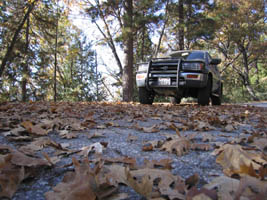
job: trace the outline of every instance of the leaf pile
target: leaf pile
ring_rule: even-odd
[[[67,103],[31,102],[29,103],[4,103],[0,105],[0,197],[12,198],[20,186],[32,177],[39,178],[40,171],[53,171],[57,168],[64,168],[66,172],[62,181],[52,185],[50,191],[46,191],[45,198],[50,200],[67,199],[131,199],[131,194],[121,188],[128,187],[147,199],[264,199],[267,195],[267,130],[266,126],[267,120],[266,109],[233,105],[225,105],[218,107],[202,107],[195,105],[180,105],[158,104],[151,106],[121,103]],[[216,157],[216,163],[220,165],[225,176],[218,176],[208,183],[203,183],[203,177],[193,172],[185,178],[183,174],[178,173],[173,159],[180,159],[186,156],[190,156],[192,152],[205,153]],[[114,148],[121,142],[127,144],[126,149],[138,152],[136,157],[131,157],[123,154],[121,149]],[[163,154],[168,157],[164,159],[148,159],[151,154]],[[119,140],[112,140],[111,132],[118,135]],[[110,156],[110,152],[115,152],[117,156]]]

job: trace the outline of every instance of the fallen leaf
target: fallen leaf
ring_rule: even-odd
[[[156,160],[148,160],[146,159],[144,160],[145,168],[153,168],[168,169],[172,169],[172,166],[171,165],[173,161],[170,159],[163,159],[158,161]]]
[[[210,125],[208,122],[200,121],[198,121],[198,120],[194,122],[194,130],[197,131],[204,131],[215,130],[216,128]]]
[[[226,132],[231,132],[235,130],[234,126],[231,124],[227,124],[224,128],[223,130]]]
[[[219,176],[221,177],[214,178],[210,183],[205,185],[204,188],[211,190],[217,190],[218,199],[225,200],[232,200],[234,199],[234,195],[237,190],[239,186],[239,180],[234,179],[229,177],[223,176]]]
[[[102,154],[105,148],[105,145],[104,145],[99,142],[95,143],[91,145],[83,147],[79,150],[82,151],[78,154],[84,157],[86,157],[90,154],[88,153],[94,152],[92,153]]]
[[[198,189],[195,187],[194,187],[190,189],[187,194],[186,197],[187,200],[217,200],[217,194],[216,190],[211,190],[204,188]]]
[[[205,142],[210,142],[215,140],[214,136],[210,135],[212,134],[205,133],[200,134],[202,135],[202,141]]]
[[[160,149],[164,151],[166,151],[170,153],[174,153],[179,156],[181,156],[185,154],[189,151],[190,147],[190,141],[185,138],[181,138],[179,139],[167,141],[164,143]]]
[[[261,181],[253,177],[249,176],[245,176],[241,178],[240,183],[238,189],[235,194],[235,199],[241,199],[241,195],[242,197],[246,197],[250,199],[256,199],[255,197],[261,197],[261,199],[266,198],[267,196],[267,182],[265,181]],[[245,194],[245,190],[247,189],[251,189],[252,194]],[[254,198],[253,197],[254,195]]]
[[[1,156],[0,154],[0,188],[1,186],[0,194],[0,198],[5,197],[11,199],[14,194],[17,190],[19,185],[23,180],[25,178],[25,174],[24,167],[22,167],[16,166],[11,163],[12,156],[13,155],[9,154],[5,156]]]
[[[256,147],[263,152],[265,152],[266,154],[267,150],[267,138],[256,138],[258,139],[254,139],[254,141],[251,145]]]
[[[29,121],[25,121],[20,124],[31,134],[40,135],[38,136],[43,136],[48,134],[48,132],[39,125],[33,125],[32,122]]]
[[[212,149],[212,146],[209,144],[204,144],[192,143],[190,147],[191,150],[208,151]]]
[[[128,168],[125,168],[125,172],[126,176],[127,184],[135,190],[136,192],[149,199],[152,195],[152,191],[153,183],[150,178],[149,175],[143,174],[143,175],[140,180],[136,179],[136,177],[133,177],[133,176]]]
[[[198,174],[195,174],[189,177],[185,180],[185,184],[188,186],[188,190],[189,189],[197,184],[199,180],[199,178]]]
[[[53,191],[45,192],[45,196],[47,200],[58,200],[62,199],[69,200],[96,200],[97,197],[94,191],[97,188],[94,176],[87,160],[86,160],[81,164],[75,159],[73,159],[73,163],[75,167],[75,172],[73,172],[71,178],[66,178],[62,180],[64,181],[60,183],[53,188]]]
[[[250,167],[250,164],[253,168],[253,169],[257,170],[262,166],[266,164],[267,164],[267,161],[263,159],[263,157],[259,154],[255,152],[251,151],[247,151],[243,150],[241,146],[237,145],[226,144],[219,148],[220,149],[214,151],[216,155],[216,152],[220,154],[216,157],[216,162],[223,166],[223,171],[226,175],[231,176],[235,174],[242,175],[249,173],[246,169]]]
[[[74,132],[71,132],[67,130],[62,130],[58,132],[60,133],[59,134],[61,138],[72,139],[73,138],[77,138],[78,134]]]
[[[150,127],[142,127],[141,130],[146,133],[155,133],[160,131],[157,127],[157,125],[154,125]]]
[[[96,132],[94,134],[90,134],[88,135],[88,139],[97,138],[99,138],[106,137],[104,133]]]

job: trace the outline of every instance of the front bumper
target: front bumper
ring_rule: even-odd
[[[179,81],[177,84],[177,78],[167,77],[163,75],[161,75],[153,76],[153,80],[150,80],[148,85],[151,89],[154,88],[163,88],[161,87],[168,88],[175,88],[179,87],[184,88],[201,88],[206,86],[207,82],[207,74],[202,73],[188,72],[181,72],[179,77]],[[137,73],[136,77],[136,81],[137,87],[145,87],[146,85],[146,80],[147,74],[145,73]],[[159,78],[170,78],[171,80],[169,85],[163,85],[159,84]]]

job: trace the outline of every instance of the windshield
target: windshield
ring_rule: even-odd
[[[174,58],[182,58],[186,60],[192,60],[199,59],[204,60],[204,52],[196,51],[192,52],[179,52],[171,53],[170,56]]]

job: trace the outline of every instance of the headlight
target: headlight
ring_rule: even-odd
[[[184,63],[182,64],[182,68],[183,70],[196,71],[200,71],[204,69],[204,64],[202,63]]]
[[[146,72],[148,69],[148,63],[142,63],[138,65],[138,72]]]

